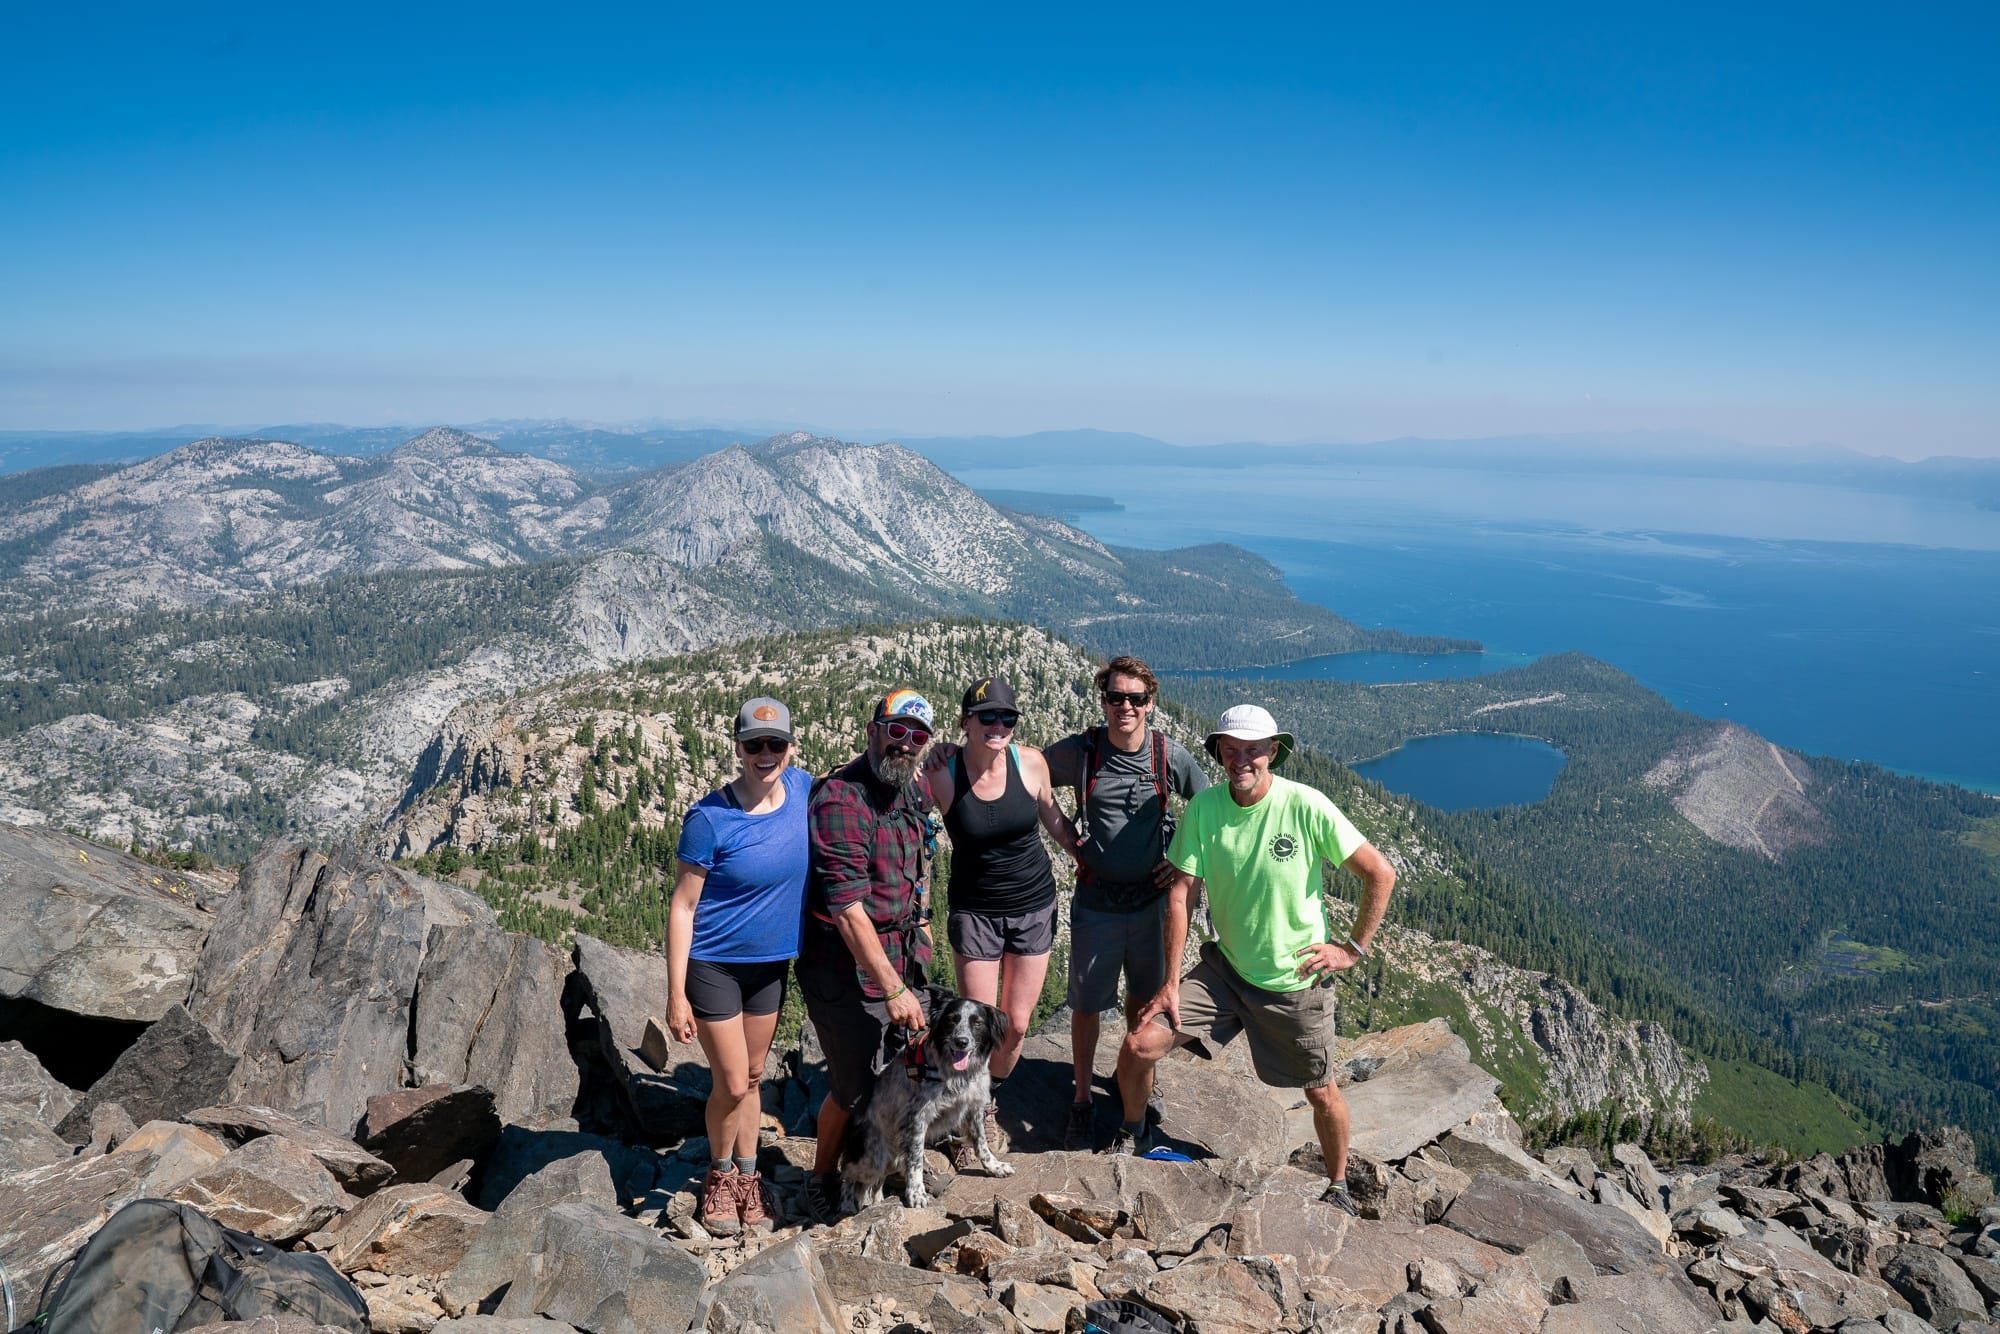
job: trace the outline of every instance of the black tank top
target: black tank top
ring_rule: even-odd
[[[960,755],[953,758],[954,795],[943,822],[952,839],[950,907],[995,915],[1013,915],[1037,911],[1055,900],[1056,885],[1050,860],[1040,837],[1037,804],[1019,775],[1015,747],[1010,744],[1006,758],[1006,784],[1002,794],[989,802],[974,795]]]

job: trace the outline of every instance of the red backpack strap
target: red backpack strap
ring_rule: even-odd
[[[1084,751],[1084,779],[1078,790],[1079,816],[1088,801],[1096,783],[1103,763],[1103,729],[1093,726],[1086,729],[1082,736],[1082,743]]]
[[[1168,810],[1169,784],[1169,769],[1165,737],[1156,729],[1150,729],[1152,773],[1163,813]]]

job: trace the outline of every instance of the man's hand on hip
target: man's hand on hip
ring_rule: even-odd
[[[1296,971],[1301,978],[1325,977],[1330,980],[1333,974],[1350,968],[1361,959],[1360,954],[1344,944],[1319,943],[1300,949],[1295,956],[1301,960]]]

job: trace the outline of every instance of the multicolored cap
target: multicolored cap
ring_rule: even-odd
[[[914,690],[903,688],[892,691],[876,704],[872,722],[895,718],[907,718],[921,723],[926,730],[935,731],[934,712],[929,702]]]

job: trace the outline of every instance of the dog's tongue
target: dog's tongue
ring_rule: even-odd
[[[963,1071],[969,1063],[971,1052],[959,1053],[953,1060],[952,1065],[954,1070]]]

